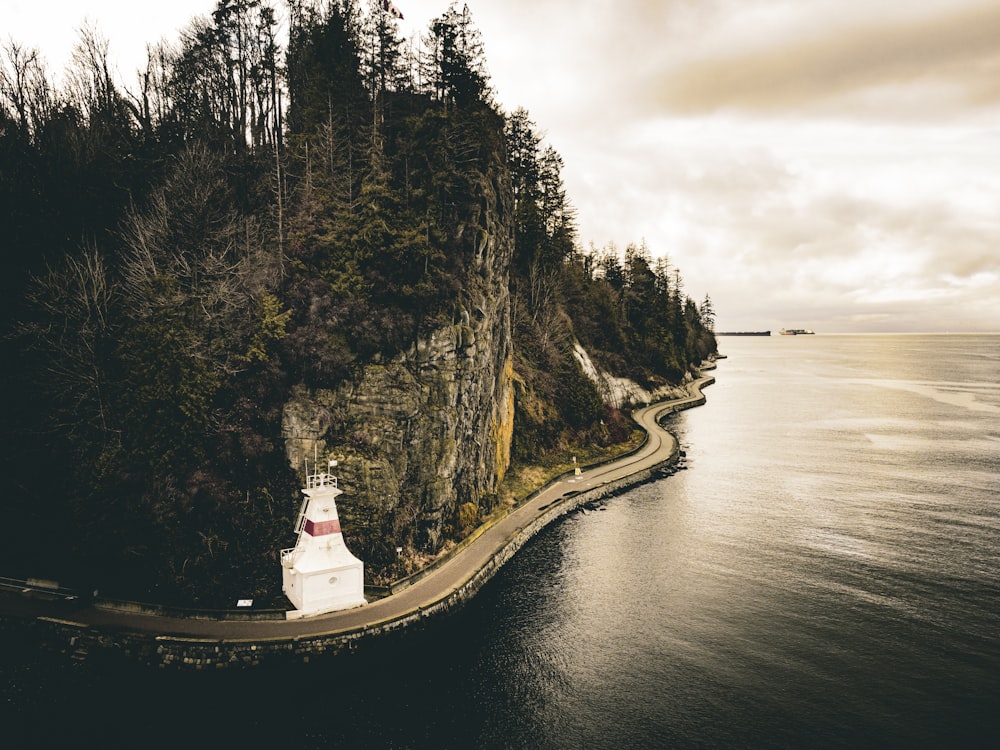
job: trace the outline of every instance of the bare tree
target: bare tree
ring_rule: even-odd
[[[138,321],[170,309],[178,316],[179,324],[190,330],[188,356],[203,360],[223,372],[232,373],[242,368],[248,340],[254,335],[255,318],[261,297],[273,286],[280,269],[277,255],[270,251],[258,222],[236,212],[216,158],[202,147],[192,147],[181,154],[163,188],[154,192],[147,207],[132,212],[125,223],[124,238],[127,249],[122,265],[123,297],[129,315]]]
[[[111,308],[116,291],[103,258],[95,246],[89,244],[79,255],[67,256],[61,265],[34,279],[28,298],[40,313],[34,322],[20,325],[21,331],[34,348],[43,354],[46,376],[44,384],[59,406],[56,411],[58,424],[72,434],[85,425],[96,428],[105,436],[111,429],[107,399],[107,359],[105,351],[112,327]]]
[[[42,60],[36,49],[26,49],[11,39],[3,46],[3,59],[0,59],[0,105],[8,107],[12,110],[22,137],[29,137],[36,132],[51,108],[52,96]]]
[[[99,113],[114,113],[118,93],[112,77],[109,56],[110,42],[92,25],[84,25],[79,32],[79,40],[72,56],[73,65],[68,76],[68,91],[71,103],[82,113],[92,119]]]

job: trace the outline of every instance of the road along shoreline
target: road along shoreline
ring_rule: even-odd
[[[479,591],[523,545],[553,521],[587,503],[598,501],[653,479],[680,459],[678,440],[658,424],[665,415],[706,403],[701,389],[713,383],[714,377],[704,374],[687,385],[687,395],[637,409],[632,416],[648,436],[639,449],[611,461],[586,468],[579,474],[559,477],[501,519],[477,533],[476,538],[421,577],[411,581],[404,588],[362,607],[298,620],[252,619],[196,619],[146,614],[141,612],[25,599],[16,593],[0,592],[0,627],[25,627],[45,642],[79,660],[116,655],[151,665],[199,669],[251,665],[290,659],[302,660],[349,651],[374,638],[396,632],[461,606]]]

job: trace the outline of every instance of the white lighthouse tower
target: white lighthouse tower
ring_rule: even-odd
[[[286,613],[288,620],[365,605],[363,563],[348,550],[342,536],[335,498],[344,493],[337,487],[337,479],[330,471],[320,472],[314,467],[315,474],[307,474],[306,485],[302,490],[305,496],[296,525],[298,536],[295,548],[281,550],[281,563],[283,570],[283,591],[296,608]],[[336,467],[336,461],[330,460],[329,471]]]

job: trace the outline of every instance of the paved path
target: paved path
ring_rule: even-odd
[[[715,381],[710,377],[703,377],[689,385],[689,396],[648,406],[634,412],[633,417],[648,434],[647,442],[636,452],[611,462],[584,470],[580,476],[558,480],[483,532],[478,538],[432,572],[402,591],[359,608],[295,620],[204,620],[128,613],[89,606],[63,610],[61,615],[48,605],[9,593],[0,593],[0,616],[31,617],[48,616],[83,626],[131,633],[195,639],[263,641],[334,635],[391,623],[447,599],[475,576],[518,532],[560,501],[572,502],[569,498],[608,483],[634,475],[669,460],[677,450],[676,438],[660,427],[657,421],[663,414],[702,403],[701,387]]]

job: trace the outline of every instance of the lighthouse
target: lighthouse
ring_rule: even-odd
[[[337,478],[331,473],[337,462],[330,460],[327,471],[319,472],[314,465],[314,474],[306,473],[306,484],[302,491],[305,495],[296,524],[297,540],[295,547],[282,550],[280,555],[283,575],[283,592],[296,608],[286,613],[287,620],[365,605],[363,563],[348,550],[342,535],[335,499],[343,493],[337,486]]]

